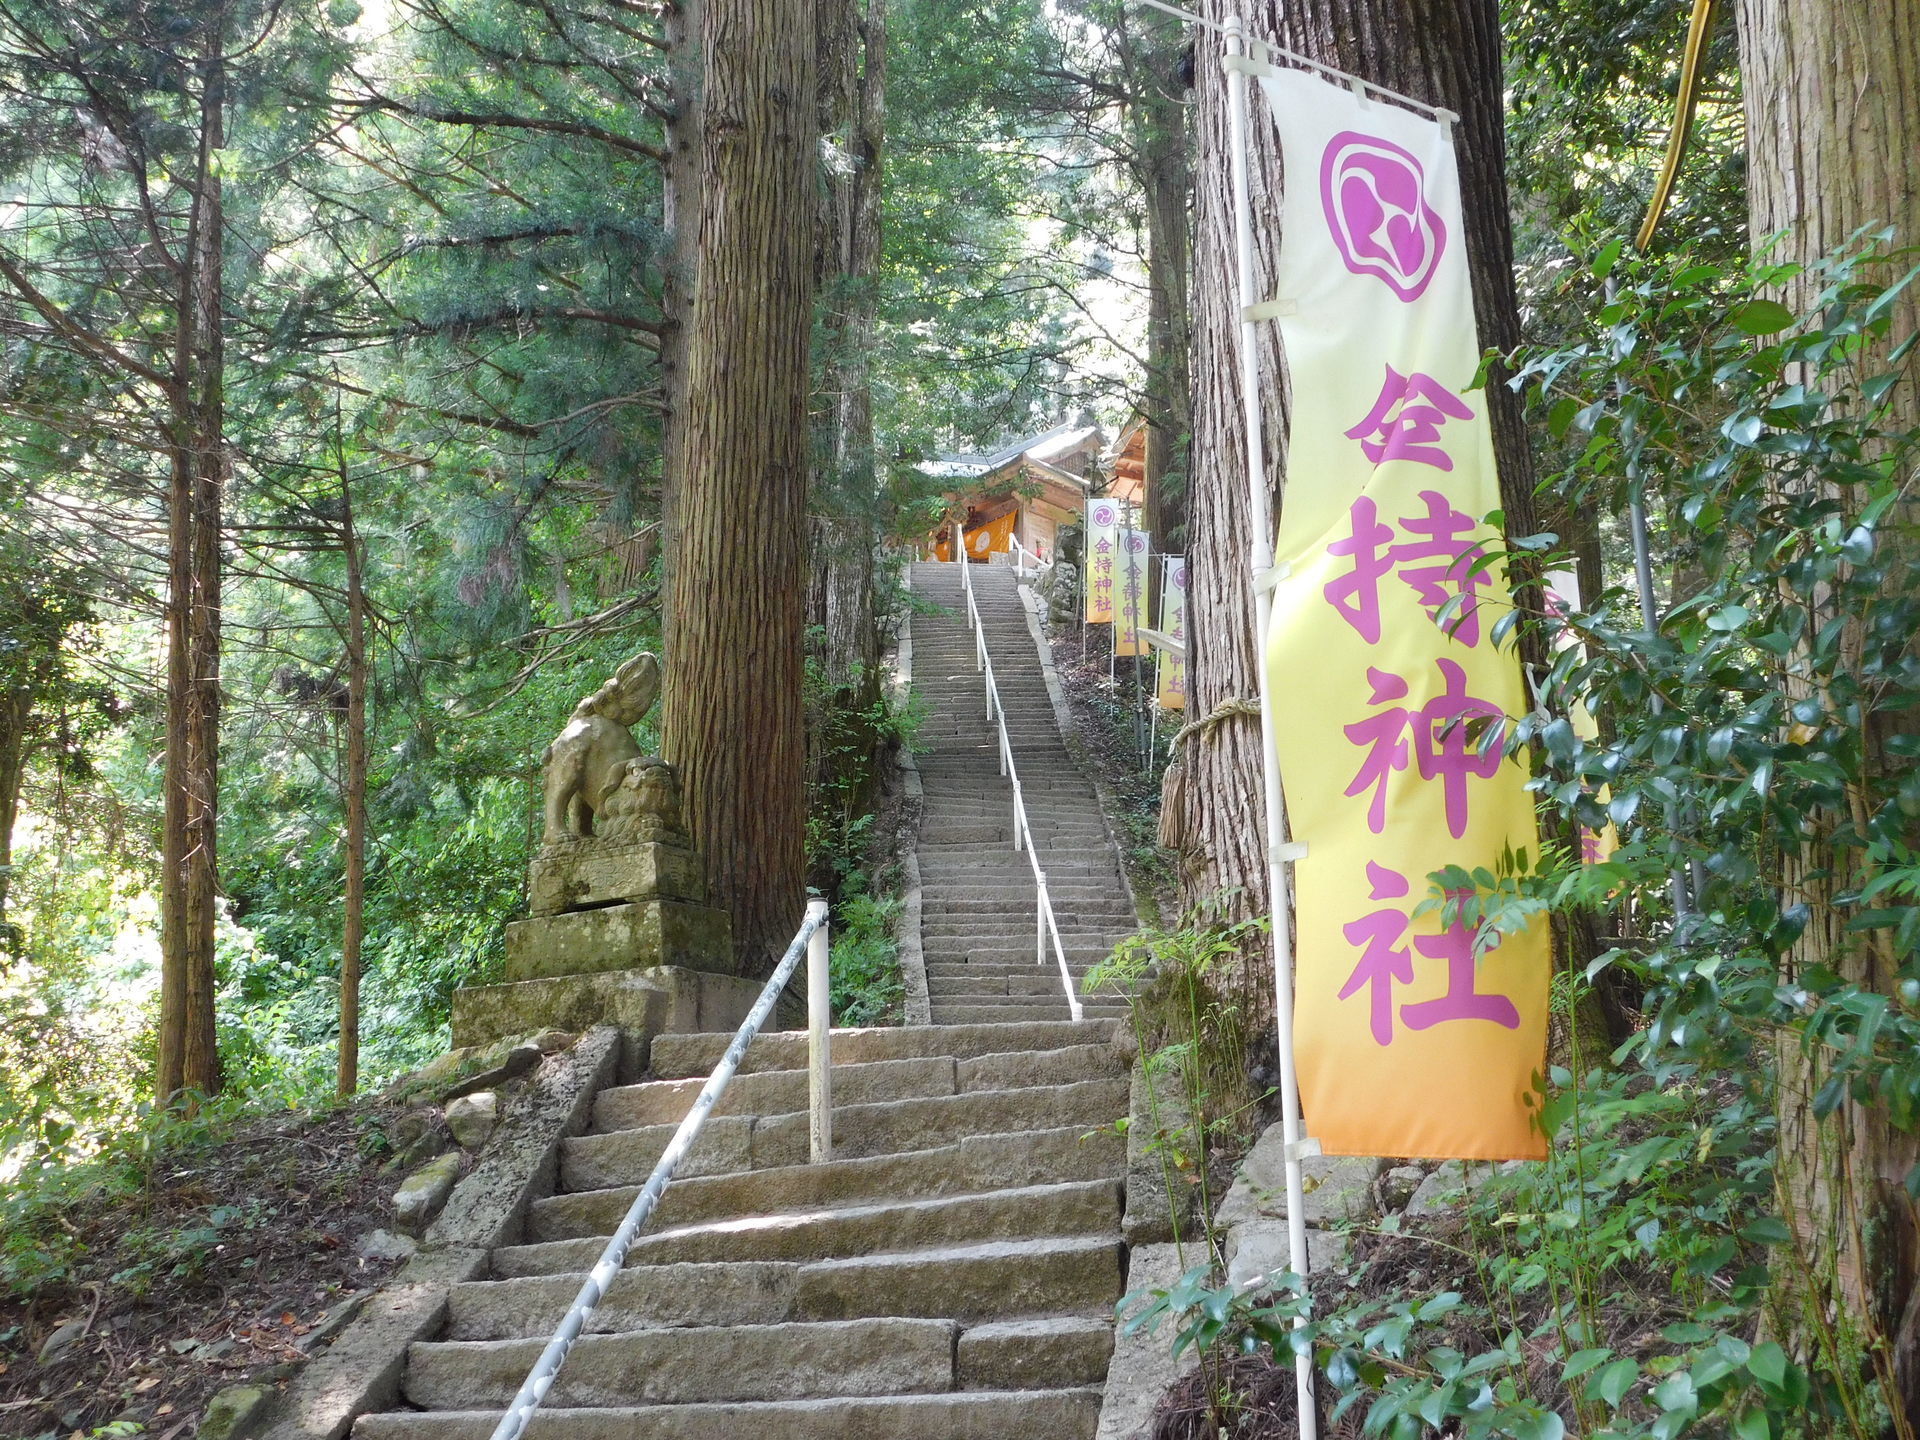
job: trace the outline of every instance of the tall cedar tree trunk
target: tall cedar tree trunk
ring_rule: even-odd
[[[706,857],[714,902],[732,913],[736,950],[745,973],[767,973],[800,922],[804,898],[805,746],[802,717],[809,377],[815,168],[815,33],[813,0],[705,0],[700,44],[705,59],[697,278],[687,339],[678,546],[665,626],[666,676],[662,753],[681,770],[689,830]]]
[[[1192,174],[1189,160],[1185,85],[1179,77],[1184,40],[1177,20],[1144,9],[1139,16],[1145,28],[1138,41],[1124,32],[1135,179],[1143,194],[1147,231],[1147,337],[1144,415],[1146,420],[1144,525],[1160,550],[1177,554],[1187,541],[1188,443],[1191,429],[1189,356]],[[1157,614],[1159,575],[1150,576]]]
[[[1197,174],[1207,178],[1195,194],[1193,443],[1189,505],[1189,675],[1195,721],[1226,702],[1258,696],[1248,568],[1244,428],[1237,355],[1237,292],[1225,79],[1216,37],[1203,37],[1196,69]],[[1251,34],[1462,115],[1456,133],[1475,306],[1481,345],[1510,348],[1519,338],[1506,184],[1499,18],[1497,0],[1259,0],[1241,9]],[[1166,798],[1181,808],[1163,832],[1179,840],[1184,898],[1189,905],[1220,898],[1230,916],[1260,914],[1268,909],[1258,718],[1236,715],[1192,733],[1183,747],[1181,783]],[[1251,178],[1255,209],[1256,289],[1266,295],[1279,237],[1280,158],[1266,102],[1251,96]],[[1533,468],[1518,400],[1498,384],[1488,394],[1509,533],[1533,531]],[[1267,388],[1265,445],[1276,518],[1282,503],[1286,401],[1278,327],[1260,328],[1261,372]],[[1233,6],[1209,0],[1203,11],[1218,20]]]
[[[1785,230],[1777,259],[1808,262],[1841,245],[1861,226],[1892,224],[1898,245],[1920,243],[1920,9],[1883,0],[1832,0],[1817,6],[1782,0],[1741,0],[1738,15],[1748,133],[1750,230],[1757,245]],[[1894,1130],[1883,1109],[1846,1102],[1824,1122],[1814,1119],[1811,1099],[1825,1081],[1825,1066],[1784,1035],[1777,1051],[1778,1177],[1782,1206],[1798,1234],[1800,1284],[1785,1287],[1780,1327],[1815,1363],[1835,1368],[1847,1362],[1823,1348],[1819,1335],[1850,1330],[1873,1347],[1871,1365],[1915,1430],[1920,1430],[1920,1218],[1903,1182],[1920,1156],[1915,1137]],[[1857,884],[1850,853],[1816,844],[1791,859],[1785,887],[1809,906],[1809,921],[1788,959],[1791,967],[1828,966],[1851,983],[1888,997],[1896,993],[1896,960],[1881,947],[1848,930],[1832,896]],[[1920,426],[1920,394],[1910,372],[1892,398],[1891,428]],[[1894,313],[1895,342],[1920,328],[1920,299],[1910,288]],[[1866,719],[1870,742],[1884,745],[1889,727],[1913,728],[1910,717],[1881,715]],[[1786,303],[1800,310],[1814,298],[1811,284],[1789,282]],[[1813,818],[1826,831],[1845,824],[1838,812]]]
[[[819,123],[822,134],[840,140],[844,156],[828,168],[819,198],[815,279],[824,304],[818,392],[813,405],[815,474],[808,616],[817,638],[815,655],[824,683],[811,702],[822,712],[808,715],[810,792],[817,806],[830,797],[840,806],[842,825],[864,810],[874,781],[879,739],[871,718],[880,694],[877,620],[874,610],[874,569],[877,532],[870,355],[876,322],[874,282],[880,256],[880,167],[884,132],[885,0],[869,0],[863,17],[858,0],[820,0],[818,13]],[[815,883],[830,884],[834,877],[816,872]]]
[[[660,344],[661,385],[667,409],[662,438],[660,514],[663,593],[670,606],[675,563],[679,551],[680,495],[684,485],[687,366],[698,260],[704,71],[701,26],[705,0],[675,0],[664,8],[663,27],[667,43],[671,117],[665,126],[668,155],[663,188],[662,227],[667,237],[661,304],[666,325]]]
[[[222,309],[224,219],[216,158],[224,143],[225,69],[223,27],[217,10],[202,50],[199,145],[184,265],[180,281],[170,420],[169,555],[167,733],[161,891],[162,984],[156,1095],[167,1099],[186,1091],[212,1095],[221,1087],[214,1021],[214,930],[218,882],[216,841],[220,683],[222,505],[225,475]]]
[[[337,1089],[340,1098],[352,1097],[358,1086],[361,959],[364,931],[366,831],[368,635],[363,552],[353,516],[351,486],[344,458],[341,468],[342,543],[347,567],[347,610],[344,633],[347,695],[344,766],[342,776],[345,816],[345,885],[340,978]]]

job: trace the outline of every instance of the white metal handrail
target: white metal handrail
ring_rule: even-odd
[[[1008,778],[1012,786],[1014,819],[1013,840],[1015,851],[1024,851],[1032,869],[1036,887],[1036,964],[1044,966],[1049,935],[1073,1021],[1083,1019],[1082,1005],[1075,988],[1053,910],[1046,874],[1039,864],[1024,800],[1024,793],[1015,762],[983,624],[971,581],[971,568],[960,545],[960,527],[955,526],[955,553],[961,555],[961,580],[970,622],[976,639],[976,668],[984,673],[988,718],[996,722],[1001,773]]]
[[[491,1440],[517,1440],[550,1389],[565,1358],[622,1268],[627,1250],[650,1219],[669,1181],[695,1141],[804,954],[808,961],[811,1156],[817,1164],[831,1158],[830,1099],[828,1080],[830,1054],[827,902],[816,898],[808,902],[804,921],[782,959],[602,1253],[568,1311],[492,1433]]]
[[[1010,547],[1013,565],[1017,577],[1024,578],[1030,575],[1037,576],[1052,568],[1054,562],[1041,559],[1038,555],[1027,550],[1017,536],[1010,536]]]

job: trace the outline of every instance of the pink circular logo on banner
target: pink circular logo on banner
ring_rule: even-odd
[[[1104,504],[1095,507],[1093,514],[1093,521],[1095,525],[1103,527],[1114,524],[1116,517],[1115,508],[1109,504]]]
[[[1145,536],[1137,532],[1130,532],[1127,539],[1127,549],[1133,553],[1144,553],[1147,548],[1147,541]]]
[[[1411,153],[1385,140],[1355,132],[1341,132],[1329,142],[1323,158],[1321,182],[1324,208],[1332,234],[1350,272],[1378,276],[1402,301],[1413,302],[1426,291],[1446,245],[1446,231],[1439,216],[1426,201],[1424,168]]]

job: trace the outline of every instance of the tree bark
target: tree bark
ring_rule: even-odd
[[[702,44],[703,0],[676,0],[665,9],[664,29],[669,48],[668,73],[673,115],[665,127],[668,156],[663,189],[662,226],[667,238],[662,287],[662,311],[666,325],[660,344],[661,385],[666,408],[662,432],[660,515],[663,599],[669,604],[679,546],[680,498],[684,485],[687,364],[698,263],[702,155],[704,67]]]
[[[1197,174],[1213,177],[1195,195],[1193,455],[1189,529],[1189,677],[1196,721],[1228,702],[1258,695],[1248,564],[1244,435],[1237,354],[1237,292],[1225,80],[1215,40],[1206,40],[1196,70]],[[1457,131],[1469,263],[1481,344],[1509,349],[1519,336],[1506,184],[1500,29],[1496,0],[1291,0],[1263,0],[1242,9],[1251,34],[1461,115]],[[1182,851],[1183,897],[1190,906],[1218,897],[1229,915],[1263,914],[1268,907],[1258,722],[1255,716],[1234,714],[1190,734],[1165,803],[1178,811],[1165,830]],[[1533,530],[1533,467],[1518,399],[1498,383],[1487,391],[1509,532],[1523,535]],[[1282,383],[1284,360],[1277,327],[1262,326],[1259,341],[1266,394],[1264,438],[1277,517],[1282,493],[1287,400]],[[1272,217],[1282,190],[1279,153],[1262,99],[1252,102],[1251,182],[1257,211]],[[1264,286],[1277,256],[1278,226],[1256,225],[1256,284]],[[1209,0],[1202,13],[1220,20],[1231,6]]]
[[[167,732],[161,902],[162,984],[156,1095],[169,1100],[184,1092],[212,1095],[221,1087],[214,1014],[214,936],[218,882],[216,850],[220,684],[222,505],[228,459],[224,442],[223,265],[224,220],[217,157],[224,144],[225,90],[224,28],[216,12],[202,51],[199,146],[185,256],[178,298],[177,337],[171,392]]]
[[[15,934],[6,924],[7,905],[11,890],[12,837],[17,818],[25,767],[27,732],[39,691],[38,686],[24,681],[0,695],[0,954],[14,949]]]
[[[1180,553],[1187,541],[1188,454],[1191,428],[1189,359],[1192,171],[1189,163],[1186,90],[1177,77],[1183,44],[1178,21],[1143,11],[1144,34],[1137,45],[1127,36],[1128,104],[1136,181],[1143,193],[1146,222],[1148,298],[1145,395],[1144,524],[1161,552]],[[1149,576],[1156,616],[1159,575]]]
[[[805,746],[802,720],[809,370],[814,214],[815,112],[814,7],[810,0],[705,0],[701,39],[705,69],[697,286],[691,314],[682,438],[686,448],[674,584],[666,614],[667,685],[661,735],[665,758],[680,768],[691,835],[706,857],[715,903],[732,911],[736,951],[745,972],[766,974],[800,922],[804,894]]]
[[[1913,163],[1920,150],[1920,11],[1875,0],[1833,0],[1818,6],[1782,0],[1740,0],[1738,19],[1748,133],[1749,224],[1757,249],[1781,232],[1773,258],[1805,264],[1839,247],[1863,226],[1893,225],[1898,245],[1920,240],[1920,180]],[[1827,1076],[1821,1056],[1808,1054],[1790,1033],[1777,1045],[1778,1184],[1782,1208],[1796,1232],[1798,1264],[1783,1266],[1774,1316],[1781,1331],[1814,1364],[1843,1375],[1863,1353],[1910,1429],[1920,1431],[1920,1217],[1902,1182],[1920,1157],[1920,1141],[1893,1128],[1884,1110],[1845,1100],[1824,1123],[1813,1115],[1812,1100]],[[1869,991],[1892,996],[1898,979],[1894,958],[1848,927],[1835,896],[1856,886],[1855,850],[1816,843],[1788,859],[1784,890],[1809,906],[1809,922],[1786,959],[1791,973],[1816,964]],[[1920,425],[1920,392],[1910,373],[1889,398],[1889,429]],[[1894,308],[1892,335],[1897,342],[1920,326],[1920,300],[1910,288]],[[1814,301],[1818,280],[1805,275],[1786,281],[1783,301],[1798,312]],[[1885,743],[1887,725],[1912,728],[1911,717],[1863,716],[1871,744]],[[1849,822],[1837,812],[1813,820],[1828,833]]]
[[[831,798],[842,828],[865,810],[876,779],[880,735],[872,719],[881,693],[874,578],[879,516],[873,452],[871,354],[877,318],[875,279],[880,257],[880,183],[885,111],[885,17],[883,1],[821,0],[818,13],[819,121],[823,135],[836,137],[839,154],[826,170],[817,220],[816,281],[823,303],[818,388],[814,401],[814,457],[809,610],[813,654],[822,682],[811,693],[808,720],[810,793],[815,810]],[[839,878],[824,856],[814,856],[813,883],[826,890]]]

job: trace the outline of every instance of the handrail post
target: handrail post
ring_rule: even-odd
[[[804,954],[811,958],[810,943],[825,925],[825,901],[810,902],[807,917],[670,1140],[582,1284],[572,1304],[492,1431],[490,1440],[519,1440],[532,1416],[545,1399],[569,1353],[621,1271],[629,1249],[652,1216],[668,1183],[699,1137],[703,1127],[741,1065],[750,1042],[755,1038],[787,988]]]
[[[808,941],[807,968],[808,977],[810,1154],[812,1163],[824,1163],[832,1159],[831,1075],[830,952],[827,900],[815,897],[808,902],[808,918],[818,918],[818,925]]]
[[[1023,832],[1024,807],[1022,786],[1016,775],[1013,781],[1014,803],[1014,847],[1017,853],[1025,848]]]

